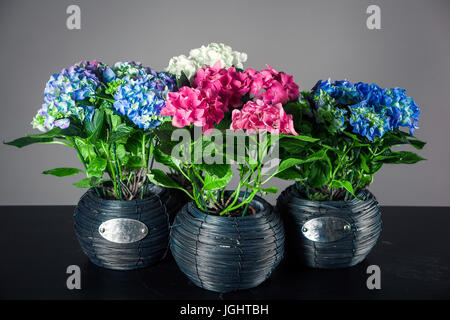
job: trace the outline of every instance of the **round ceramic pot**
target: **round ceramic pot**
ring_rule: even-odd
[[[315,268],[324,268],[328,269],[348,267],[353,266],[363,261],[375,245],[380,235],[382,228],[381,214],[378,203],[374,195],[367,190],[361,191],[358,196],[360,200],[355,198],[349,201],[311,201],[302,198],[294,184],[282,192],[277,201],[277,207],[285,224],[286,234],[286,248],[289,257]]]
[[[268,278],[280,262],[284,252],[284,228],[278,212],[273,207],[260,197],[255,197],[250,204],[255,210],[255,214],[242,217],[224,217],[206,214],[198,209],[193,202],[186,203],[177,215],[172,227],[170,237],[170,246],[172,254],[181,271],[196,285],[205,289],[217,292],[227,292],[256,287]]]
[[[115,200],[106,200],[98,197],[94,190],[90,189],[82,196],[75,209],[74,216],[74,226],[75,232],[82,249],[92,262],[101,267],[117,270],[128,270],[146,267],[156,263],[165,257],[168,247],[170,219],[180,208],[180,202],[170,190],[151,184],[146,191],[152,195],[142,200],[119,201]]]

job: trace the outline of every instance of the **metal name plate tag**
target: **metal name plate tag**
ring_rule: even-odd
[[[351,232],[351,227],[349,223],[345,220],[337,217],[329,216],[324,216],[309,220],[305,222],[302,228],[302,232],[304,236],[308,239],[312,241],[319,242],[330,242],[339,240],[347,236]]]
[[[136,242],[144,238],[148,234],[148,230],[147,226],[143,223],[137,220],[125,218],[118,218],[114,219],[111,219],[102,223],[99,227],[98,230],[101,236],[107,240],[116,243],[123,243],[123,244]]]

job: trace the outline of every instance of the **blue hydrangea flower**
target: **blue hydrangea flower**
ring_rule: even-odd
[[[410,129],[410,133],[413,134],[414,130],[418,128],[418,122],[420,114],[420,109],[419,107],[412,98],[407,96],[405,89],[397,88],[390,88],[392,89],[386,90],[384,98],[385,100],[385,105],[388,106],[388,114],[390,118],[390,124],[392,128],[404,127],[408,127]]]
[[[352,131],[368,138],[368,140],[373,141],[374,137],[382,137],[390,128],[388,120],[385,114],[385,109],[381,112],[377,112],[370,106],[366,100],[364,100],[359,103],[354,105],[349,106],[351,111],[350,113],[349,122],[352,127]]]
[[[343,105],[354,104],[359,98],[360,93],[357,89],[354,84],[346,80],[331,82],[330,78],[326,81],[321,81],[320,79],[313,89],[313,91],[319,94],[321,93],[326,94],[333,98],[338,105]]]
[[[348,112],[344,109],[338,108],[335,107],[336,103],[336,99],[326,91],[321,90],[318,94],[314,96],[314,100],[317,108],[316,113],[316,118],[319,123],[326,123],[330,124],[329,130],[333,133],[344,130],[345,128],[345,114]],[[334,90],[328,87],[327,90]]]
[[[158,73],[151,69],[142,67],[141,63],[129,62],[118,62],[113,67],[105,71],[107,80],[114,89],[113,96],[115,100],[113,105],[115,110],[120,114],[126,116],[141,129],[152,129],[160,125],[160,111],[165,106],[165,102],[168,92],[176,90],[176,81],[174,76],[164,72]]]
[[[396,129],[400,127],[409,127],[411,135],[416,128],[420,112],[419,108],[412,98],[406,95],[406,90],[398,88],[387,89],[381,88],[375,84],[369,84],[361,82],[354,84],[346,80],[331,82],[329,78],[327,81],[319,81],[312,90],[314,103],[316,107],[316,118],[319,123],[325,123],[329,124],[329,130],[333,132],[345,130],[347,122],[351,127],[353,133],[357,133],[365,137],[371,141],[376,137],[382,137],[387,131]]]
[[[112,67],[108,67],[105,72],[105,76],[108,83],[109,82],[120,79],[124,78],[128,76],[131,78],[141,77],[145,77],[147,74],[147,72],[140,62],[130,61],[132,62],[119,62],[115,63]]]
[[[44,92],[44,102],[32,122],[33,127],[45,132],[56,127],[64,129],[70,125],[70,117],[75,116],[81,121],[87,118],[91,119],[94,107],[78,103],[76,102],[88,99],[94,95],[100,82],[96,75],[91,71],[76,65],[63,70],[59,73],[52,75],[46,85]]]

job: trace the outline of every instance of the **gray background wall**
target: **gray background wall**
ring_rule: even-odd
[[[383,205],[450,205],[450,147],[450,106],[450,1],[399,1],[350,1],[322,0],[298,1],[274,0],[146,1],[129,0],[125,1],[98,0],[92,1],[0,1],[1,72],[0,83],[0,136],[2,140],[9,140],[33,132],[29,124],[41,103],[45,84],[51,74],[82,59],[97,59],[106,63],[129,60],[136,60],[161,71],[166,66],[169,58],[213,41],[227,43],[236,50],[248,53],[247,67],[262,68],[267,63],[279,70],[289,71],[302,89],[310,89],[318,79],[328,78],[372,82],[384,87],[402,86],[423,109],[417,136],[429,142],[422,154],[428,161],[413,165],[386,165],[377,176],[371,189]],[[83,191],[72,186],[79,178],[62,178],[40,175],[40,171],[61,166],[80,166],[74,154],[65,150],[63,146],[45,145],[32,146],[21,150],[0,144],[0,204],[75,204]],[[66,7],[72,3],[81,6],[81,30],[67,30],[66,25]],[[381,6],[381,30],[367,30],[366,25],[366,9],[370,3]],[[274,181],[281,190],[287,183]]]

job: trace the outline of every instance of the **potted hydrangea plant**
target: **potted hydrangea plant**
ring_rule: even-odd
[[[233,51],[226,45],[212,44],[191,51],[190,57],[174,57],[169,64],[168,70],[176,75],[179,83],[184,83],[178,91],[169,93],[166,105],[161,111],[162,115],[171,116],[171,126],[157,132],[160,137],[160,147],[155,156],[157,160],[185,177],[191,186],[185,189],[161,170],[153,169],[149,174],[150,180],[155,184],[184,191],[192,200],[177,213],[170,235],[170,248],[177,264],[192,282],[203,288],[218,292],[224,292],[255,287],[267,279],[282,258],[284,250],[284,229],[277,210],[256,194],[277,193],[276,188],[265,186],[277,171],[263,170],[282,136],[303,138],[295,132],[292,119],[283,109],[284,104],[297,99],[299,90],[292,77],[270,68],[260,71],[249,69],[243,70],[241,64],[246,58],[245,54]],[[232,182],[234,166],[236,168],[238,181]],[[180,143],[176,137],[184,137]]]
[[[26,136],[7,143],[20,148],[34,143],[61,144],[75,150],[83,168],[57,168],[42,172],[60,177],[84,174],[85,178],[73,185],[89,189],[81,198],[75,210],[74,219],[75,232],[83,250],[96,265],[108,268],[122,270],[148,266],[160,260],[168,249],[169,217],[180,202],[173,198],[169,190],[151,184],[146,175],[152,167],[155,144],[155,130],[160,124],[160,111],[165,105],[165,99],[168,92],[176,90],[175,77],[163,72],[158,73],[135,62],[117,63],[111,67],[96,61],[79,63],[51,76],[44,91],[44,102],[32,122],[33,127],[43,132]]]
[[[412,98],[407,96],[404,89],[397,88],[385,89],[374,84],[354,83],[345,80],[332,82],[328,80],[318,82],[310,92],[303,92],[297,102],[288,104],[285,109],[294,116],[295,129],[318,140],[308,142],[291,140],[289,144],[282,144],[280,153],[284,163],[289,163],[289,168],[277,174],[279,178],[296,181],[293,185],[287,188],[278,198],[277,206],[286,223],[287,245],[289,252],[311,267],[326,268],[337,268],[355,265],[364,259],[376,243],[381,231],[381,214],[375,197],[367,188],[372,183],[374,174],[386,163],[393,164],[412,164],[424,159],[414,152],[397,150],[396,146],[408,145],[421,150],[425,144],[412,135],[417,126],[419,117],[419,108]],[[409,129],[409,133],[402,130],[401,127]]]

